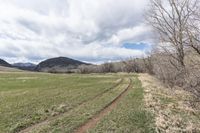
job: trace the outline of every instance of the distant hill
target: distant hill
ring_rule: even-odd
[[[27,70],[34,71],[34,70],[36,66],[35,64],[31,63],[15,63],[11,65],[16,68],[18,68],[23,70]]]
[[[1,59],[0,60],[0,66],[8,67],[12,67],[12,65],[5,61]]]
[[[77,68],[80,65],[90,65],[87,63],[83,62],[69,58],[65,57],[56,57],[58,58],[54,58],[48,59],[44,61],[43,61],[37,65],[35,69],[36,71],[51,72],[68,72],[72,70]]]

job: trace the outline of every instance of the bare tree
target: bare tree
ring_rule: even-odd
[[[148,58],[143,58],[144,66],[144,68],[147,70],[144,70],[150,74],[154,74],[153,70],[152,57],[150,56],[146,57]]]
[[[143,61],[143,59],[135,58],[137,59],[131,59],[122,61],[123,65],[123,69],[124,71],[129,73],[132,72],[139,73],[147,71],[146,70],[145,65]]]
[[[200,95],[200,57],[199,59],[200,51],[200,11],[199,0],[150,0],[151,2],[150,6],[150,10],[147,14],[147,19],[149,23],[153,28],[155,32],[159,39],[156,50],[153,54],[152,57],[154,61],[153,64],[153,68],[155,75],[159,78],[165,83],[172,87],[176,85],[193,92],[199,99]]]
[[[105,63],[101,65],[100,68],[101,72],[105,73],[114,72],[114,67],[112,63]]]
[[[192,18],[189,23],[187,29],[187,34],[189,38],[188,43],[187,43],[189,47],[191,47],[196,53],[200,55],[200,3],[198,2],[197,2],[195,7],[192,7],[197,9],[188,9],[193,11],[192,16]]]
[[[192,17],[194,13],[197,8],[197,1],[199,0],[151,0],[151,8],[148,14],[147,21],[151,24],[158,35],[159,35],[160,45],[159,45],[162,49],[164,51],[171,55],[172,58],[176,60],[181,69],[185,67],[184,58],[185,60],[185,51],[184,49],[188,41],[187,28],[189,27],[189,23],[193,17]],[[177,67],[177,64],[173,65]]]

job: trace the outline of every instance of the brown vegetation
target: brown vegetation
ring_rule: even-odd
[[[147,19],[149,23],[153,28],[157,38],[159,38],[157,44],[152,52],[151,57],[152,62],[153,66],[153,71],[157,78],[158,78],[171,87],[178,86],[182,88],[195,94],[198,99],[200,96],[200,36],[200,14],[199,16],[200,8],[199,1],[197,0],[151,0],[150,11],[148,12]]]
[[[78,72],[81,73],[85,74],[90,73],[112,73],[123,72],[132,73],[130,72],[139,73],[147,72],[151,73],[152,67],[150,63],[149,58],[144,58],[146,59],[130,59],[119,62],[105,63],[101,65],[82,65],[78,67]]]
[[[155,116],[155,126],[156,132],[173,133],[181,132],[194,133],[200,132],[200,123],[199,119],[200,113],[199,108],[200,110],[200,104],[196,103],[195,108],[188,102],[192,101],[194,97],[190,92],[182,90],[181,88],[177,88],[171,89],[163,86],[163,84],[153,77],[147,74],[141,74],[140,73],[139,78],[142,82],[142,86],[144,87],[144,98],[145,106],[147,110],[152,112]]]

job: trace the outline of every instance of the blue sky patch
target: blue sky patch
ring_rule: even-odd
[[[128,49],[132,49],[143,50],[151,48],[150,47],[148,44],[144,43],[126,43],[121,46],[124,48]]]

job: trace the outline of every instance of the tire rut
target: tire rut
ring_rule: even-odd
[[[47,118],[46,120],[42,121],[39,122],[27,127],[19,129],[20,130],[16,132],[20,133],[27,133],[32,131],[32,130],[48,124],[49,122],[54,120],[60,117],[61,117],[70,111],[80,106],[82,106],[88,102],[102,96],[104,94],[115,88],[121,84],[124,80],[124,78],[121,78],[119,82],[118,80],[118,82],[108,89],[107,89],[104,91],[86,100],[78,104],[72,108],[63,113],[61,113],[53,117]]]
[[[125,88],[123,92],[118,95],[114,100],[109,103],[99,112],[95,115],[82,125],[75,130],[74,133],[84,133],[88,131],[90,129],[96,126],[97,124],[101,119],[112,111],[120,101],[127,93],[130,88],[131,88],[132,84],[132,80],[133,79],[129,78],[130,81],[128,87]]]

